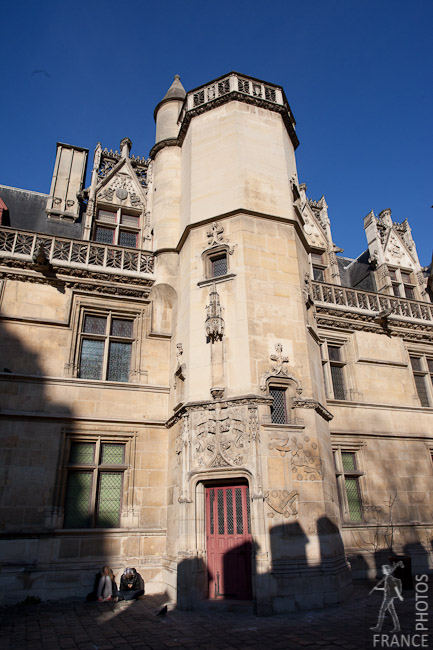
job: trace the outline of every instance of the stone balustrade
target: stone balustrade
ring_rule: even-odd
[[[385,312],[387,315],[433,323],[433,304],[426,302],[414,301],[403,298],[359,290],[335,285],[316,282],[312,282],[312,296],[316,305],[322,305],[331,306],[344,309],[344,311],[363,312],[367,312],[379,314]]]
[[[153,273],[154,265],[154,259],[152,253],[135,249],[106,245],[95,242],[70,239],[25,231],[19,231],[6,227],[0,227],[0,258],[12,258],[18,260],[37,262],[37,258],[41,251],[42,245],[45,259],[55,267],[73,267],[115,274],[121,273],[125,275],[134,276]]]
[[[211,83],[193,90],[187,94],[185,105],[181,115],[181,121],[186,112],[230,93],[240,93],[258,99],[264,100],[275,104],[284,105],[284,100],[282,91],[279,87],[263,83],[257,80],[233,73],[225,77],[218,79]]]

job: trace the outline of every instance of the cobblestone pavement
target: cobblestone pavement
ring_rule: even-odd
[[[19,605],[1,610],[0,647],[4,650],[55,650],[60,649],[101,650],[122,649],[165,650],[174,648],[212,650],[327,650],[334,648],[349,650],[365,650],[376,647],[433,648],[433,638],[413,636],[428,633],[416,631],[415,591],[403,592],[405,602],[397,602],[396,607],[402,630],[395,638],[390,633],[392,627],[390,616],[386,616],[382,632],[387,638],[378,637],[374,646],[374,634],[369,628],[376,623],[382,596],[378,591],[368,597],[368,587],[358,585],[351,599],[343,605],[323,610],[262,618],[248,613],[234,613],[203,610],[191,612],[178,611],[169,603],[167,616],[157,618],[156,614],[166,602],[163,595],[145,596],[137,602],[107,603],[93,603],[65,601],[35,605]]]

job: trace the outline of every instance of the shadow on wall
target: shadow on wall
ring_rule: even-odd
[[[29,332],[29,323],[15,322],[13,331],[9,319],[1,318],[0,323],[0,477],[0,555],[2,559],[2,569],[0,575],[0,594],[7,595],[8,603],[21,601],[32,595],[44,600],[76,595],[83,596],[91,590],[94,574],[105,562],[108,550],[105,534],[81,537],[76,529],[55,537],[54,529],[61,526],[61,510],[66,476],[59,469],[62,462],[65,429],[73,434],[73,412],[67,403],[58,399],[58,395],[64,394],[65,387],[45,379],[40,356],[34,348],[44,349],[44,354],[50,354],[50,344],[44,346],[49,339],[50,330],[41,331],[41,338],[32,346],[26,342]],[[80,562],[86,569],[80,570]]]
[[[224,600],[254,600],[256,613],[260,615],[305,609],[318,608],[338,603],[345,599],[351,591],[350,571],[345,560],[343,543],[337,526],[326,516],[317,520],[314,538],[318,540],[321,560],[319,564],[309,564],[307,546],[311,541],[297,521],[272,527],[270,534],[271,571],[267,574],[259,573],[256,558],[261,549],[253,543],[245,542],[234,546],[224,553],[217,567],[216,575],[211,575],[204,561],[200,558],[185,558],[178,566],[177,582],[178,608],[188,611],[205,598]],[[255,583],[255,594],[251,587]]]

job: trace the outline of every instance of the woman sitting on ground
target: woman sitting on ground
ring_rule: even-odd
[[[117,600],[117,587],[115,581],[113,572],[111,568],[107,565],[102,568],[98,582],[96,590],[96,594],[98,602],[105,602],[115,600]]]
[[[141,576],[137,573],[135,568],[126,568],[120,579],[120,589],[118,593],[119,600],[131,600],[139,598],[140,596],[144,594],[143,582]]]

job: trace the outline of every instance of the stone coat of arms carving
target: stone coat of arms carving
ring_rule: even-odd
[[[297,490],[288,491],[288,490],[275,490],[267,490],[264,494],[265,501],[275,512],[287,518],[291,516],[296,516],[298,513],[298,500],[299,494]],[[272,518],[276,515],[271,512],[268,512],[268,517]]]
[[[192,438],[193,464],[202,468],[207,467],[238,466],[243,465],[249,454],[250,446],[250,439],[248,423],[248,408],[242,406],[218,407],[213,410],[199,411],[192,414]]]

